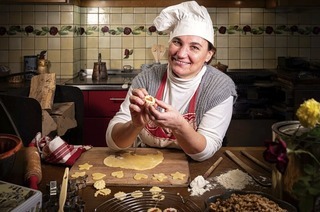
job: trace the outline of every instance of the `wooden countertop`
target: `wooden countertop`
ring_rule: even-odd
[[[271,177],[271,173],[269,173],[254,163],[243,155],[242,155],[240,151],[244,150],[246,151],[264,163],[262,153],[266,147],[223,147],[211,158],[202,162],[197,162],[190,159],[189,162],[190,174],[191,180],[192,180],[199,175],[203,175],[214,162],[221,156],[223,159],[219,166],[215,169],[208,179],[212,178],[233,169],[242,169],[234,163],[225,153],[226,150],[230,150],[244,162],[248,165],[267,176]],[[109,199],[113,198],[113,194],[117,193],[118,191],[122,191],[128,193],[138,190],[146,190],[149,188],[136,186],[110,186],[106,186],[111,189],[112,193],[108,196],[102,196],[94,197],[95,190],[92,186],[88,186],[85,188],[80,190],[79,193],[85,202],[85,211],[93,211],[99,205]],[[211,196],[223,193],[227,190],[221,186],[219,186],[207,192],[200,196],[190,196],[190,193],[187,187],[165,187],[164,191],[168,192],[179,193],[185,198],[188,198],[204,210],[205,206],[205,201]],[[39,185],[39,189],[44,194],[48,194],[47,187],[48,183],[53,180],[57,181],[59,186],[61,184],[65,166],[54,165],[42,163],[42,171],[43,177],[41,182]],[[25,159],[24,150],[20,150],[17,155],[14,168],[9,180],[6,181],[24,186]],[[257,184],[246,186],[245,190],[251,190],[260,191],[271,194],[271,187],[263,187]]]

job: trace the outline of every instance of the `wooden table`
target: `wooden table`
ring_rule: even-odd
[[[210,166],[222,155],[223,159],[219,166],[214,170],[209,179],[233,169],[242,169],[232,161],[224,152],[227,150],[231,151],[247,164],[267,176],[267,175],[271,176],[271,173],[269,173],[255,164],[239,152],[243,149],[261,161],[264,161],[262,154],[264,147],[223,147],[211,158],[202,162],[197,162],[190,159],[189,165],[190,169],[190,176],[192,180],[199,175],[203,175]],[[128,193],[141,189],[147,189],[137,186],[106,186],[112,190],[112,194],[108,196],[102,196],[94,197],[95,190],[92,186],[88,186],[85,188],[80,190],[80,194],[85,202],[86,211],[93,211],[99,205],[109,199],[112,198],[114,193],[121,191]],[[205,202],[210,196],[220,194],[226,191],[221,185],[207,192],[200,196],[190,196],[190,193],[187,187],[168,187],[164,188],[164,191],[169,192],[180,193],[185,198],[189,198],[200,207],[203,209],[205,208]],[[43,177],[41,182],[39,185],[39,190],[46,194],[48,193],[47,188],[48,183],[53,180],[56,180],[60,185],[64,171],[65,166],[53,165],[42,163],[42,169]],[[24,179],[23,180],[25,163],[23,151],[22,149],[17,156],[14,170],[11,176],[12,176],[8,181],[16,184],[23,185]],[[271,187],[262,187],[257,184],[246,187],[246,190],[253,190],[262,191],[271,194]]]

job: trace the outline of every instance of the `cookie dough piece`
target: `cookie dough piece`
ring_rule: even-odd
[[[151,105],[152,107],[155,103],[155,98],[153,96],[149,95],[147,95],[146,97],[145,95],[145,99],[144,97],[146,104],[147,105]]]
[[[121,192],[118,192],[114,194],[114,198],[118,199],[119,200],[124,200],[125,199],[127,194],[123,192],[119,191]]]
[[[177,212],[177,209],[173,208],[167,208],[162,211],[164,212]]]
[[[112,176],[118,178],[123,178],[124,176],[124,175],[123,171],[114,171],[116,172],[112,172],[111,175]]]
[[[82,172],[76,172],[70,176],[73,178],[76,178],[85,176],[86,172],[84,171]]]
[[[161,209],[157,208],[151,208],[146,211],[148,212],[162,212]]]
[[[106,175],[102,173],[97,173],[99,172],[95,173],[92,173],[92,179],[96,181],[99,180],[103,179]]]
[[[148,175],[140,173],[136,173],[133,178],[138,181],[139,180],[148,179]]]
[[[164,190],[162,189],[161,188],[157,186],[154,186],[148,190],[151,192],[154,196],[154,194],[158,194]]]
[[[165,195],[164,195],[160,193],[156,194],[155,193],[152,197],[153,200],[157,201],[161,201],[165,199]]]
[[[162,182],[164,180],[168,178],[164,173],[161,173],[157,174],[153,174],[153,178],[152,179]]]
[[[170,174],[174,180],[183,180],[186,175],[187,174],[179,173],[181,172],[177,172]]]
[[[80,171],[81,170],[89,170],[92,166],[93,168],[93,165],[86,163],[84,164],[82,164],[78,165]]]
[[[103,189],[101,189],[95,192],[94,196],[97,197],[99,195],[106,196],[110,194],[111,194],[111,190],[107,188]]]
[[[104,189],[106,185],[105,181],[103,180],[99,180],[95,182],[94,181],[93,187],[94,185],[94,188],[98,189],[96,190]]]
[[[133,192],[132,191],[131,196],[134,198],[140,198],[144,195],[143,194],[140,190],[137,190]]]

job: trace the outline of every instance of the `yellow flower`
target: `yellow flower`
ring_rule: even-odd
[[[320,103],[315,100],[313,98],[306,101],[302,104],[301,104],[296,113],[297,116],[302,126],[309,128],[313,128],[318,124],[320,123]]]

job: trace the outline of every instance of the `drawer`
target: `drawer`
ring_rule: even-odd
[[[128,91],[89,91],[88,102],[89,103],[87,117],[113,117],[118,110],[119,110],[121,104],[124,100],[126,96],[127,92]]]

